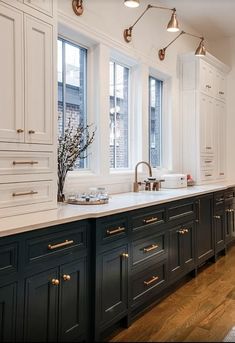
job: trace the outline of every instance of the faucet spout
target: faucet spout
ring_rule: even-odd
[[[137,163],[135,167],[135,178],[133,186],[133,191],[135,192],[139,192],[139,185],[137,173],[138,171],[138,167],[140,164],[144,164],[148,167],[149,171],[149,177],[152,177],[152,169],[149,163],[144,161],[141,161]]]

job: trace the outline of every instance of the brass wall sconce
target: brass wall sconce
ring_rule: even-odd
[[[128,43],[130,43],[132,39],[132,31],[134,27],[145,14],[148,10],[153,8],[158,9],[168,10],[172,11],[172,15],[170,20],[167,26],[167,31],[172,32],[177,32],[179,31],[179,27],[176,15],[176,9],[174,8],[170,9],[170,8],[163,7],[151,5],[148,5],[146,9],[144,11],[135,22],[133,25],[126,29],[125,29],[123,34],[124,36],[125,41]]]
[[[74,12],[77,16],[81,16],[83,14],[84,8],[83,4],[83,0],[72,0],[72,7]]]
[[[139,7],[140,3],[140,1],[138,0],[124,0],[124,4],[128,7],[133,8]]]
[[[195,55],[198,56],[205,56],[206,54],[206,50],[204,44],[204,37],[201,37],[190,33],[184,32],[186,31],[181,31],[179,35],[174,39],[165,47],[164,48],[159,50],[158,54],[159,58],[161,61],[165,59],[166,49],[173,43],[182,35],[184,34],[189,35],[193,37],[199,38],[200,40],[199,46],[197,48],[195,52]]]

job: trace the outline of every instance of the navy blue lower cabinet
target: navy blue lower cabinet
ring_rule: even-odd
[[[24,342],[52,342],[57,340],[57,331],[58,309],[59,284],[60,282],[58,268],[54,268],[32,276],[25,280],[25,304],[24,327]]]
[[[97,257],[97,269],[96,273],[97,277],[96,308],[96,339],[99,339],[99,334],[107,328],[127,315],[128,305],[128,246],[125,244],[121,246],[105,252]]]
[[[0,287],[0,342],[12,342],[15,340],[16,318],[16,312],[17,290],[17,283],[11,283],[13,284],[8,284],[4,286]]]
[[[168,258],[169,264],[169,279],[177,279],[181,276],[187,273],[195,268],[195,226],[194,221],[179,225],[170,229],[169,232],[169,254]]]
[[[196,229],[196,240],[197,260],[197,264],[199,265],[215,255],[215,232],[213,224],[213,194],[203,196],[199,197],[196,201],[197,206]]]

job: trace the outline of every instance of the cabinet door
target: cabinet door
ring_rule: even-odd
[[[52,16],[53,14],[53,0],[24,0],[24,2],[25,4],[34,8],[46,14],[47,15]]]
[[[216,90],[215,89],[215,69],[209,64],[201,60],[200,63],[200,88],[202,92],[204,92],[209,95],[214,95]]]
[[[182,235],[182,239],[183,243],[182,242],[183,259],[184,271],[186,272],[193,269],[195,265],[195,229],[194,224],[195,223],[191,222],[183,225],[181,229],[183,233]]]
[[[222,206],[222,208],[215,211],[214,216],[214,221],[215,239],[215,252],[218,252],[224,249],[225,247],[225,222],[224,213],[224,209]]]
[[[229,243],[233,238],[234,240],[235,228],[234,217],[234,213],[233,204],[231,203],[232,204],[227,204],[226,207],[225,211],[226,215],[225,226],[225,237],[226,243]]]
[[[205,261],[214,255],[214,239],[213,216],[213,196],[209,195],[199,198],[196,203],[197,207],[197,216],[196,223],[197,221],[196,232],[196,236],[197,260],[199,264]]]
[[[224,74],[218,71],[217,70],[215,77],[216,96],[218,98],[222,100],[225,100],[226,96],[226,78]]]
[[[84,258],[65,265],[61,266],[60,274],[61,274],[60,302],[59,317],[59,341],[64,342],[68,342],[77,341],[82,335],[86,333],[87,319],[87,288],[86,265],[86,259]]]
[[[213,154],[214,152],[214,123],[215,119],[214,112],[214,102],[213,98],[210,97],[205,95],[201,95],[200,102],[200,144],[201,148],[200,149],[202,154]]]
[[[127,311],[128,302],[127,295],[128,267],[128,259],[122,254],[127,254],[127,244],[118,248],[108,252],[101,255],[99,260],[100,266],[98,273],[100,280],[101,293],[99,297],[101,301],[99,305],[100,307],[100,321],[104,324],[118,316]]]
[[[215,128],[216,144],[217,160],[216,177],[219,179],[224,179],[226,174],[226,110],[225,105],[224,103],[220,101],[216,101],[215,106]]]
[[[53,120],[53,67],[52,63],[53,53],[52,28],[51,26],[39,20],[29,16],[25,16],[25,81],[25,138],[27,143],[51,144],[53,140],[52,138]]]
[[[1,121],[0,130],[0,141],[15,142],[24,142],[24,110],[23,106],[24,102],[24,96],[23,89],[24,91],[23,74],[23,14],[15,9],[1,3],[0,4],[0,34],[1,54],[0,73],[1,77],[0,86],[0,123]]]
[[[183,254],[182,256],[183,243],[181,237],[181,230],[180,232],[181,227],[179,226],[169,230],[169,277],[172,278],[176,278],[183,273]]]
[[[16,313],[16,285],[15,283],[2,287],[0,287],[0,342],[13,342],[15,339],[15,335]]]
[[[59,285],[54,284],[53,280],[59,281],[58,276],[58,269],[51,269],[35,275],[26,279],[25,282],[25,303],[24,326],[24,341],[29,342],[52,342],[57,340],[57,329],[58,295]]]

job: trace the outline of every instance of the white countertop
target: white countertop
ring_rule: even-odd
[[[190,197],[226,189],[235,186],[235,182],[228,182],[224,183],[219,183],[176,189],[160,189],[160,191],[145,191],[137,193],[132,192],[113,195],[110,198],[108,204],[100,205],[81,205],[59,204],[57,209],[9,217],[0,219],[0,237],[6,236],[56,225],[89,218],[96,218],[141,208],[164,203]]]

